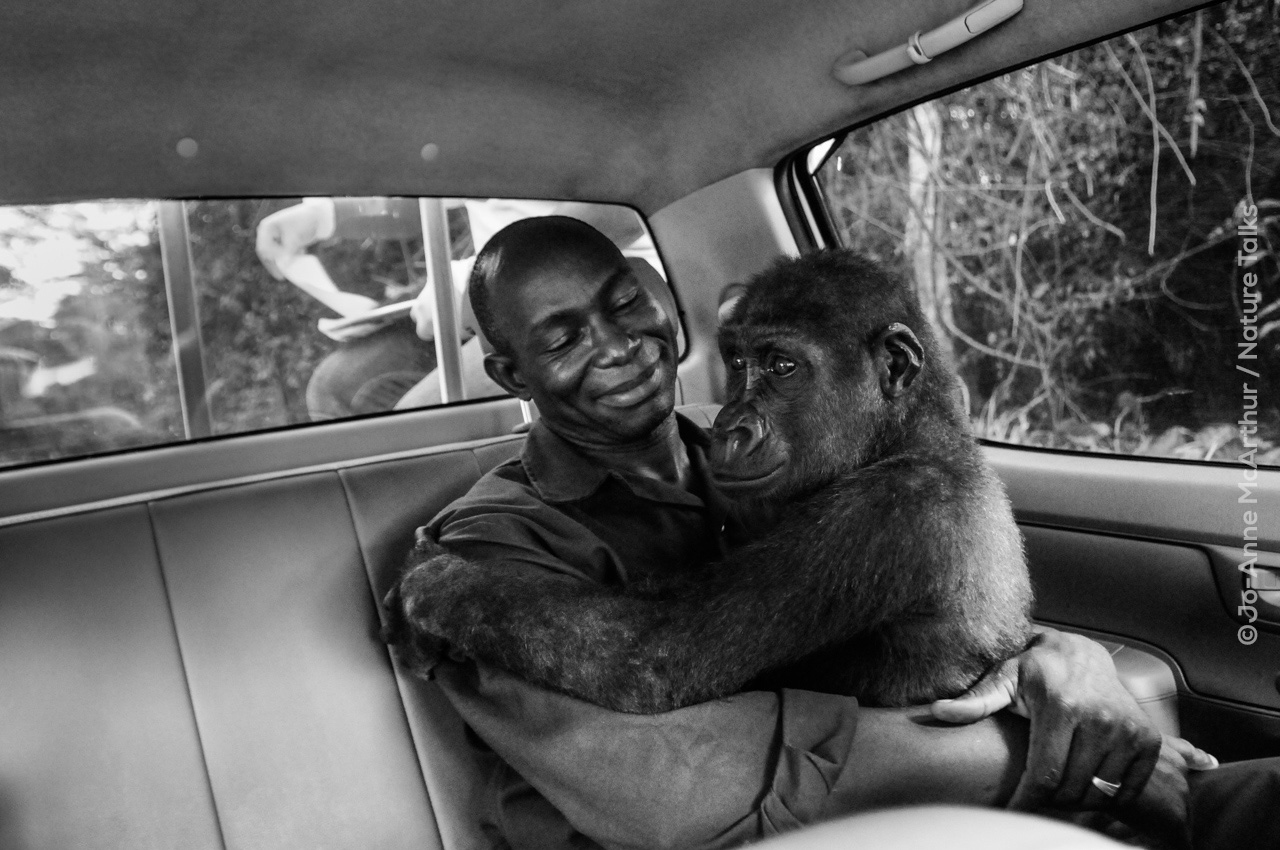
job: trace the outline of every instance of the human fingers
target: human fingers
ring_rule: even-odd
[[[1190,850],[1189,813],[1189,788],[1186,777],[1188,763],[1170,743],[1174,739],[1166,736],[1154,766],[1143,776],[1139,765],[1131,765],[1129,774],[1121,782],[1121,788],[1113,799],[1110,813],[1158,841],[1158,846],[1181,850]]]
[[[1030,720],[1030,733],[1026,764],[1023,774],[1008,804],[1009,809],[1032,810],[1049,806],[1065,776],[1076,725],[1073,715],[1074,706],[1071,702],[1054,700],[1033,705]]]
[[[1105,781],[1115,781],[1117,786],[1128,766],[1128,760],[1114,751],[1108,738],[1100,740],[1085,733],[1078,725],[1074,730],[1061,781],[1051,798],[1052,805],[1062,809],[1103,808],[1110,799],[1093,781],[1096,776]],[[1085,807],[1084,802],[1087,797],[1093,805]]]
[[[1075,729],[1062,783],[1052,799],[1055,806],[1071,809],[1093,809],[1125,804],[1139,793],[1160,753],[1160,735],[1145,719],[1104,710],[1096,711],[1077,711],[1073,717]],[[1116,785],[1114,794],[1106,793]]]
[[[1057,735],[1070,733],[1073,743],[1062,764],[1062,787],[1054,793],[1054,803],[1075,808],[1085,803],[1097,768],[1114,752],[1119,771],[1127,777],[1119,796],[1131,796],[1139,791],[1160,753],[1161,734],[1119,680],[1108,650],[1095,642],[1077,635],[1045,630],[1035,644],[1023,654],[1019,697],[1031,706],[1033,739],[1048,725],[1063,727]]]
[[[1014,704],[1018,688],[1018,664],[1016,658],[1008,661],[988,673],[965,693],[953,699],[936,700],[931,706],[931,712],[934,717],[945,722],[964,724],[976,722]]]
[[[1163,742],[1184,758],[1189,770],[1201,771],[1217,768],[1219,763],[1216,757],[1197,747],[1187,740],[1178,737],[1165,735]]]
[[[1103,753],[1101,759],[1091,767],[1086,767],[1087,757],[1082,753],[1079,762],[1075,764],[1076,754],[1072,755],[1073,765],[1067,769],[1072,773],[1071,787],[1061,789],[1057,798],[1062,806],[1074,810],[1110,810],[1138,793],[1145,782],[1145,778],[1134,775],[1131,771],[1133,760],[1122,749],[1112,749]],[[1087,774],[1083,782],[1079,782],[1073,773],[1078,763],[1082,774]]]
[[[1128,765],[1122,778],[1113,780],[1120,783],[1120,787],[1111,802],[1118,807],[1128,806],[1143,792],[1157,765],[1161,758],[1162,749],[1161,736],[1157,734],[1153,740],[1147,735],[1135,735],[1126,747],[1118,748],[1116,761],[1121,762],[1127,757]],[[1170,762],[1176,762],[1179,757],[1175,755]]]

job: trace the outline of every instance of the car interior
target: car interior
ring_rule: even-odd
[[[875,143],[862,134],[909,116],[923,139],[920,107],[1042,62],[1062,85],[1084,86],[1061,53],[1202,30],[1205,52],[1249,43],[1242,22],[1275,21],[1275,5],[1187,1],[873,0],[597,3],[306,2],[11,0],[0,15],[0,590],[0,848],[483,848],[476,810],[481,781],[461,722],[434,684],[407,675],[379,638],[380,608],[419,526],[520,448],[533,411],[515,399],[475,391],[464,378],[469,333],[458,281],[457,219],[477,233],[485,198],[624,207],[651,239],[641,274],[681,324],[680,411],[709,428],[724,394],[715,328],[730,289],[784,255],[860,241],[849,210],[833,201]],[[1052,446],[981,432],[985,456],[1005,483],[1027,546],[1039,622],[1098,638],[1156,724],[1229,761],[1280,753],[1280,454],[1252,464],[1231,454],[1097,451],[1097,428]],[[432,381],[429,406],[359,408],[329,419],[308,408],[308,377],[324,357],[359,343],[314,331],[351,318],[264,270],[253,244],[263,219],[306,198],[418,199],[413,261],[364,235],[301,252],[351,276],[401,275],[358,290],[387,312],[341,325],[408,319],[411,282],[434,298],[434,329],[408,382]],[[43,401],[87,380],[58,367],[88,362],[63,338],[64,363],[43,353],[65,326],[66,311],[33,318],[31,246],[86,203],[115,216],[110,224],[83,224],[118,275],[155,295],[119,322],[120,334],[162,315],[148,355],[170,364],[165,425],[146,419],[162,402],[142,393],[133,408],[98,401],[73,409]],[[1202,75],[1245,80],[1228,110],[1257,115],[1249,161],[1260,220],[1280,212],[1280,91],[1237,50],[1205,65]],[[285,414],[251,417],[256,401],[227,402],[238,376],[267,368],[231,359],[270,339]],[[1262,329],[1263,360],[1237,361],[1235,344],[1217,357],[1257,392],[1260,439],[1280,440],[1280,403],[1264,371],[1280,348]],[[1036,194],[1047,215],[1109,237],[1081,187]],[[1139,155],[1178,176],[1192,121],[1168,140],[1141,124]],[[1215,236],[1224,251],[1252,250],[1274,296],[1276,254],[1246,248],[1234,225]],[[1146,220],[1110,252],[1152,264]],[[1159,74],[1133,74],[1133,116],[1157,102]],[[1115,410],[1132,418],[1163,404],[1134,391]],[[234,306],[268,290],[280,321]],[[238,289],[202,290],[234,255]],[[1228,216],[1245,190],[1212,183]],[[1009,131],[1034,141],[1042,123],[1012,117]],[[954,284],[955,299],[982,299],[979,283]],[[1133,215],[1148,215],[1147,184],[1140,184]],[[309,341],[276,343],[305,325]],[[858,220],[889,222],[877,206]],[[1111,97],[1131,97],[1120,76]]]

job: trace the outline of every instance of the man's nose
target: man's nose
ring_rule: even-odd
[[[634,357],[640,345],[640,338],[629,333],[623,328],[612,322],[606,321],[599,321],[592,324],[591,332],[595,364],[599,367],[606,368],[625,364]]]

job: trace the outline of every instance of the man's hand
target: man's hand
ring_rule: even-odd
[[[1112,813],[1128,825],[1163,841],[1166,846],[1180,850],[1190,847],[1188,770],[1205,769],[1209,766],[1202,760],[1207,759],[1216,767],[1216,761],[1183,739],[1165,736],[1155,767],[1141,792],[1133,802],[1122,808],[1118,808]]]
[[[936,702],[931,710],[937,719],[958,723],[971,723],[1005,707],[1030,719],[1030,737],[1026,770],[1008,805],[1012,808],[1108,809],[1121,813],[1131,807],[1150,783],[1154,771],[1158,782],[1140,803],[1150,818],[1185,827],[1186,783],[1180,768],[1203,769],[1217,765],[1213,758],[1180,739],[1164,738],[1120,682],[1110,656],[1100,644],[1080,636],[1043,628],[1030,648],[995,670],[959,699]],[[1103,793],[1093,782],[1094,777],[1120,786],[1113,798]]]

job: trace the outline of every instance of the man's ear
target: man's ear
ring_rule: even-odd
[[[490,378],[510,394],[525,401],[530,401],[532,397],[527,385],[523,380],[512,358],[495,352],[487,354],[484,359],[484,369]]]
[[[923,348],[915,334],[905,324],[893,323],[878,335],[872,345],[872,354],[877,370],[881,389],[886,398],[893,399],[904,393],[914,381],[923,367]]]

